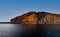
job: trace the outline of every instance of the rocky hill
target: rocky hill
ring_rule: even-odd
[[[54,14],[46,12],[29,12],[24,14],[20,16],[18,16],[16,17],[11,19],[11,23],[24,24],[60,24],[60,15],[58,14]]]
[[[11,19],[11,23],[15,23],[22,24],[36,24],[37,18],[37,13],[35,12],[29,12],[20,16],[14,17],[16,18]]]

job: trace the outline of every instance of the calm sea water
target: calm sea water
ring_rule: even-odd
[[[21,37],[24,32],[25,32],[27,28],[25,26],[17,24],[0,24],[0,37]]]
[[[43,37],[60,37],[60,24],[47,24],[47,25],[39,25],[39,28],[38,30],[40,33],[39,34],[41,33]],[[40,31],[39,30],[40,30]],[[41,32],[40,32],[41,31]],[[44,35],[44,36],[43,35]]]
[[[60,37],[60,25],[45,25],[37,26],[35,31],[31,31],[33,30],[29,31],[29,30],[26,26],[18,24],[0,24],[0,37]]]

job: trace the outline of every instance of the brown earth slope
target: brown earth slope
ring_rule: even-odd
[[[44,12],[29,12],[20,16],[18,16],[14,18],[11,19],[11,23],[24,24],[60,24],[60,15],[59,14],[55,14]]]
[[[46,13],[41,13],[44,15],[42,19],[42,16],[40,20],[38,16],[38,24],[60,24],[60,15],[58,14]]]
[[[23,16],[18,16],[12,19],[11,18],[11,23],[15,23],[22,24],[36,24],[37,18],[37,16],[36,12],[30,12],[28,13],[21,15]]]
[[[20,16],[16,17],[12,19],[11,18],[11,23],[23,24],[27,26],[28,28],[32,28],[36,27],[37,21],[37,13],[35,12],[30,12],[25,14],[24,14]]]

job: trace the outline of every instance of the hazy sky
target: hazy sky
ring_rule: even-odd
[[[46,11],[47,12],[60,14],[60,0],[0,0],[0,23],[2,20],[2,22],[6,21],[10,21],[10,19],[25,13],[31,11]]]

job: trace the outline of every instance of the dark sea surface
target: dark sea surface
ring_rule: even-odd
[[[34,31],[31,30],[25,26],[20,24],[0,24],[0,37],[60,37],[60,25],[51,25],[53,24],[49,25],[37,25],[37,26]]]

